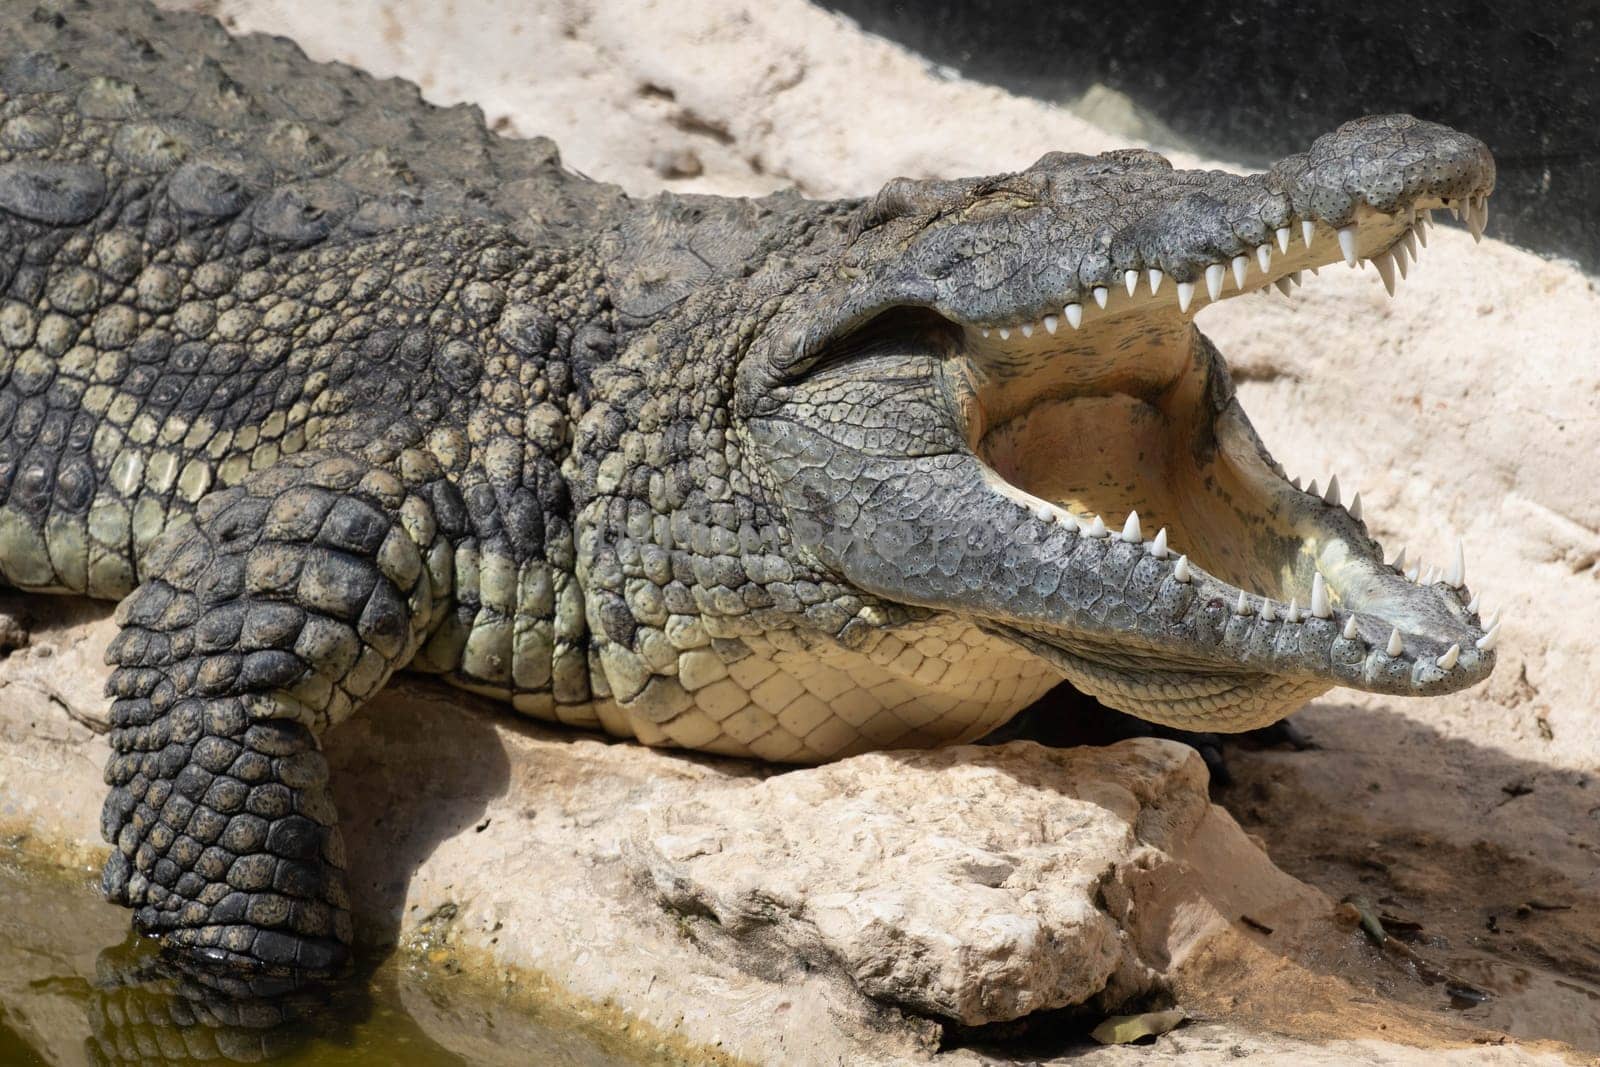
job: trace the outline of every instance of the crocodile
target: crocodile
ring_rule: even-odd
[[[1270,287],[1288,293],[1323,265],[1370,263],[1392,290],[1443,208],[1481,234],[1496,169],[1480,140],[1403,114],[1356,119],[1258,174],[1177,169],[1151,150],[1048,154],[1022,171],[968,179],[895,179],[869,198],[633,196],[564,168],[551,141],[495,136],[477,108],[429,106],[414,85],[310,60],[289,40],[230,36],[214,19],[118,0],[68,0],[0,11],[0,580],[17,590],[116,599],[103,891],[176,954],[245,973],[314,974],[339,967],[352,941],[344,852],[319,739],[402,670],[421,672],[534,717],[645,743],[785,763],[823,762],[872,748],[953,744],[984,736],[1063,679],[1111,708],[1182,729],[1231,732],[1275,722],[1334,685],[1403,696],[1454,692],[1489,675],[1499,631],[1467,589],[1462,558],[1427,573],[1385,557],[1353,496],[1288,479],[1242,411],[1225,360],[1194,324],[1209,304]]]

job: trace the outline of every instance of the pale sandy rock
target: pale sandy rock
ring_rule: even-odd
[[[1150,740],[1107,750],[1054,751],[1030,745],[867,755],[828,767],[784,773],[732,795],[720,791],[653,808],[632,839],[633,860],[664,907],[685,917],[698,941],[755,973],[789,980],[819,968],[837,970],[873,999],[973,1026],[1091,1001],[1116,1005],[1153,987],[1157,978],[1101,899],[1102,886],[1128,865],[1166,863],[1161,844],[1186,840],[1207,814],[1204,767],[1192,749]]]
[[[653,1028],[759,1062],[910,1061],[932,1052],[944,1019],[982,1021],[1075,1002],[1106,1003],[1174,981],[1193,956],[1228,938],[1241,912],[1284,929],[1284,945],[1322,946],[1335,932],[1326,898],[1278,872],[1226,813],[1208,803],[1204,765],[1184,746],[1144,739],[1104,750],[1054,751],[1030,744],[863,756],[818,769],[780,770],[582,738],[526,724],[432,686],[404,682],[329,736],[329,754],[350,852],[353,894],[364,938],[481,955],[514,988],[532,969],[582,1001],[618,1005]]]

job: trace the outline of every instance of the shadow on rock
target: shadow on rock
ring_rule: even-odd
[[[1334,953],[1299,958],[1326,975],[1338,976],[1392,1003],[1424,1010],[1448,1024],[1468,1024],[1526,1039],[1549,1038],[1590,1051],[1600,1050],[1600,804],[1600,780],[1591,774],[1557,768],[1448,735],[1395,709],[1322,700],[1294,716],[1298,735],[1170,735],[1212,751],[1213,796],[1262,842],[1279,868],[1339,901],[1360,902],[1395,941],[1382,950],[1350,922]],[[1062,686],[998,732],[997,740],[1026,737],[1048,745],[1110,744],[1126,736],[1164,733],[1117,714]],[[1482,1001],[1453,999],[1442,971],[1487,994]],[[1240,932],[1263,947],[1283,944],[1283,932],[1257,926]]]
[[[365,709],[327,734],[324,744],[347,851],[358,942],[371,946],[394,946],[399,939],[410,880],[442,843],[479,826],[490,803],[509,789],[510,764],[495,722],[516,721],[506,709],[485,705],[472,696],[418,679],[397,679]],[[482,866],[494,866],[497,856],[483,856]]]
[[[1261,837],[1279,866],[1337,899],[1362,898],[1395,920],[1390,925],[1419,949],[1490,994],[1488,1001],[1458,1011],[1464,1019],[1523,1038],[1552,1038],[1591,1052],[1600,1048],[1600,781],[1591,773],[1557,768],[1444,734],[1425,722],[1383,707],[1321,702],[1296,716],[1317,751],[1240,748],[1229,757],[1236,781],[1218,796],[1247,829]],[[1392,996],[1438,1005],[1444,992],[1389,962],[1380,982]]]

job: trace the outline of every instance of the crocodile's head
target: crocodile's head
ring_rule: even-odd
[[[1483,143],[1438,125],[1393,115],[1352,122],[1260,175],[1175,170],[1159,155],[1135,150],[1090,157],[1051,153],[1020,174],[958,181],[894,181],[860,210],[845,250],[818,289],[782,310],[748,352],[739,373],[740,416],[784,508],[795,547],[873,599],[969,618],[986,632],[1046,659],[1079,688],[1128,713],[1182,727],[1230,731],[1271,723],[1331,686],[1419,696],[1461,689],[1492,671],[1495,633],[1480,621],[1458,561],[1432,576],[1391,564],[1337,484],[1302,486],[1288,479],[1256,434],[1233,392],[1224,360],[1193,323],[1211,302],[1273,286],[1286,291],[1319,266],[1369,259],[1390,285],[1424,242],[1428,211],[1450,207],[1480,229],[1496,172]]]

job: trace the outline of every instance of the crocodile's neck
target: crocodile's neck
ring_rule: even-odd
[[[452,474],[468,515],[454,554],[454,606],[412,665],[476,692],[509,701],[523,712],[636,737],[642,732],[608,698],[630,682],[595,654],[594,636],[624,624],[611,596],[619,574],[647,566],[663,582],[655,588],[665,614],[678,616],[678,640],[709,641],[702,605],[670,578],[711,557],[687,530],[671,531],[666,502],[677,491],[680,461],[715,465],[732,478],[739,477],[738,442],[727,433],[739,352],[769,311],[750,299],[750,289],[786,292],[818,258],[817,246],[841,239],[845,209],[784,194],[759,200],[667,195],[640,202],[616,197],[593,230],[580,235],[547,227],[547,245],[525,247],[525,260],[501,280],[470,280],[459,288],[464,297],[488,285],[504,297],[502,309],[478,332],[484,379],[468,409],[440,422],[461,428],[435,432],[429,440]],[[663,644],[656,657],[666,662],[677,654]]]

